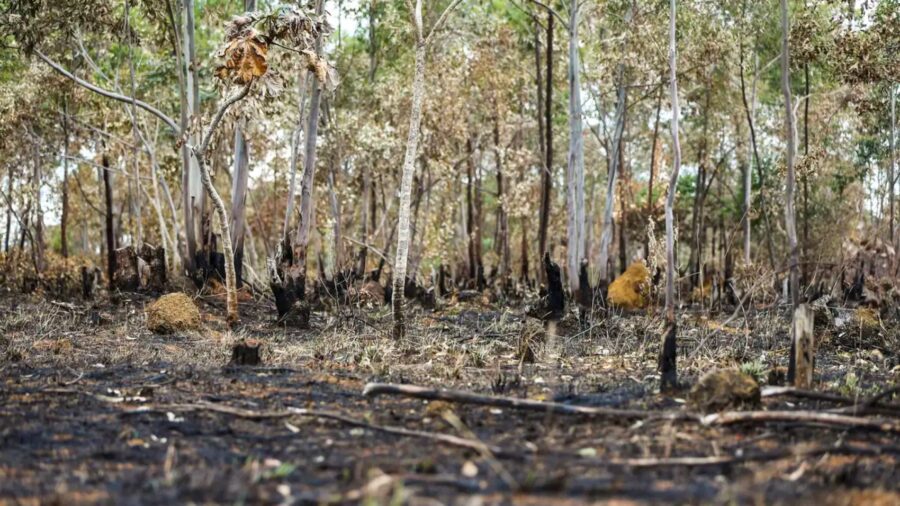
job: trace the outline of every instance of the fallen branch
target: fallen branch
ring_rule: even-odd
[[[550,414],[571,415],[605,418],[636,419],[699,420],[697,416],[680,412],[664,412],[656,413],[647,411],[599,407],[579,406],[560,403],[539,401],[512,397],[484,395],[456,390],[440,389],[431,389],[419,386],[378,383],[369,383],[364,387],[363,396],[374,397],[380,395],[397,395],[422,399],[481,405]]]
[[[524,458],[524,453],[511,451],[477,441],[446,434],[415,430],[399,427],[375,425],[337,413],[291,407],[286,410],[268,411],[253,411],[220,404],[205,402],[196,403],[168,404],[140,407],[123,411],[121,415],[135,415],[154,412],[186,412],[207,411],[230,415],[241,418],[254,420],[287,418],[295,416],[333,420],[352,426],[393,435],[426,439],[444,444],[468,449],[481,452],[487,450],[494,454],[509,458]]]
[[[741,412],[735,411],[708,415],[701,419],[701,423],[705,425],[728,425],[747,422],[784,422],[823,425],[844,428],[854,428],[874,430],[900,434],[900,424],[884,421],[835,413],[830,413],[810,411],[751,411]]]
[[[764,398],[786,396],[805,399],[829,402],[846,406],[838,409],[828,410],[832,413],[859,415],[866,413],[893,416],[900,416],[900,406],[886,404],[880,401],[896,392],[899,388],[891,388],[867,400],[861,402],[856,399],[829,392],[820,392],[786,386],[771,386],[762,388],[761,395]]]

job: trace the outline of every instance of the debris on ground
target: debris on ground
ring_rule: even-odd
[[[190,297],[183,293],[178,292],[164,295],[148,306],[146,310],[147,322],[147,328],[153,332],[161,334],[169,334],[178,332],[197,331],[201,329],[201,319],[199,310]]]
[[[624,273],[613,281],[608,288],[607,299],[610,305],[626,310],[631,310],[642,309],[646,307],[648,300],[646,296],[650,287],[650,275],[649,271],[643,262],[639,260],[631,264]]]
[[[745,407],[752,407],[759,404],[761,396],[759,384],[752,376],[736,368],[718,369],[705,374],[691,390],[688,397],[689,406],[695,410],[703,412],[712,412]]]

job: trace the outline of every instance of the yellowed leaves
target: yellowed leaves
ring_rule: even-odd
[[[262,77],[268,70],[267,56],[268,44],[254,33],[247,36],[231,40],[224,50],[222,55],[225,59],[225,63],[216,69],[216,76],[225,81],[230,81],[236,84],[245,84],[256,78]]]

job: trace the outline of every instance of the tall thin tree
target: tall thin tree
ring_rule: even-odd
[[[453,0],[442,13],[427,35],[424,30],[422,12],[422,0],[415,0],[415,7],[411,6],[408,0],[407,5],[411,11],[416,43],[415,48],[415,70],[412,91],[412,99],[407,144],[403,163],[401,185],[399,197],[397,246],[393,274],[392,310],[393,314],[393,336],[398,339],[403,337],[406,331],[403,307],[405,300],[405,286],[410,237],[410,218],[411,196],[419,138],[419,133],[425,90],[425,77],[427,48],[434,34],[446,20],[449,13],[461,0]]]
[[[676,343],[677,327],[675,316],[675,255],[674,232],[674,204],[681,161],[681,149],[679,139],[679,120],[680,114],[678,96],[676,61],[677,54],[676,41],[676,0],[670,0],[669,39],[670,95],[672,111],[671,130],[672,135],[673,167],[668,187],[665,208],[666,236],[666,296],[665,300],[666,316],[666,328],[663,336],[659,358],[659,368],[661,375],[661,390],[674,389],[677,385],[677,369],[676,365],[677,349]]]

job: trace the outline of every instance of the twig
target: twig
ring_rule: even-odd
[[[702,418],[700,422],[706,425],[728,425],[749,422],[787,422],[807,424],[823,425],[849,429],[854,428],[874,430],[900,434],[900,424],[885,421],[834,413],[827,413],[811,411],[749,411],[745,412],[727,412],[708,415]]]
[[[700,419],[692,414],[677,412],[663,412],[657,413],[639,410],[620,409],[599,407],[577,406],[554,402],[546,402],[512,397],[484,395],[462,391],[442,389],[431,389],[413,385],[403,385],[380,383],[369,383],[364,387],[363,396],[374,397],[380,395],[396,395],[430,400],[434,400],[490,406],[551,414],[609,418],[632,419],[698,420]]]

